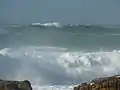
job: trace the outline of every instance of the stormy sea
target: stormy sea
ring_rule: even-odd
[[[73,86],[80,83],[88,81],[88,82],[93,79],[101,77],[114,75],[120,73],[120,26],[118,25],[87,25],[73,24],[75,25],[69,24],[62,24],[54,22],[50,22],[48,23],[34,23],[26,25],[24,24],[1,24],[0,27],[0,78],[4,79],[13,80],[29,80],[32,84],[33,90],[72,90]]]

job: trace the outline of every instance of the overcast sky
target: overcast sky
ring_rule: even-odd
[[[57,21],[63,23],[71,23],[90,24],[120,24],[120,1],[118,0],[0,0],[0,24],[1,22],[12,23],[26,23],[37,22],[41,22],[44,20],[50,20]]]

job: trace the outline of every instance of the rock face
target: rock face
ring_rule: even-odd
[[[120,90],[120,75],[116,75],[116,76],[107,77],[103,78],[100,78],[93,80],[89,83],[83,83],[79,85],[76,87],[74,87],[74,90]]]
[[[30,82],[26,80],[22,81],[10,81],[4,80],[0,80],[0,90],[32,90],[32,88]]]

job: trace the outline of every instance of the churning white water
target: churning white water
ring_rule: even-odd
[[[13,48],[5,48],[0,50],[0,56],[1,54],[4,58],[6,56],[12,58],[12,60],[19,60],[20,67],[19,65],[18,69],[13,72],[9,73],[12,75],[5,77],[8,79],[18,80],[22,80],[27,79],[31,81],[35,90],[60,90],[70,90],[72,89],[72,85],[85,81],[88,81],[92,79],[104,76],[107,76],[119,73],[120,69],[120,63],[119,65],[120,59],[120,52],[119,50],[115,50],[110,52],[106,52],[102,51],[98,52],[94,52],[74,51],[70,51],[70,50],[66,48],[42,46],[23,46],[25,47]]]

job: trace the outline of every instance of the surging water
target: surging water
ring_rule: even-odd
[[[88,81],[92,79],[97,78],[104,76],[108,76],[116,74],[120,72],[120,66],[119,62],[120,58],[120,53],[119,46],[120,44],[119,39],[120,35],[119,37],[120,32],[118,27],[116,28],[107,28],[100,26],[85,26],[75,25],[77,26],[72,25],[57,27],[56,24],[55,25],[49,26],[40,25],[36,26],[22,26],[18,25],[13,27],[14,26],[2,26],[0,30],[0,43],[1,41],[0,50],[0,72],[2,72],[1,76],[0,77],[4,79],[17,80],[22,80],[26,79],[30,80],[35,90],[52,90],[50,89],[58,90],[56,89],[65,90],[71,90],[73,86],[73,85],[78,84],[82,82]]]

